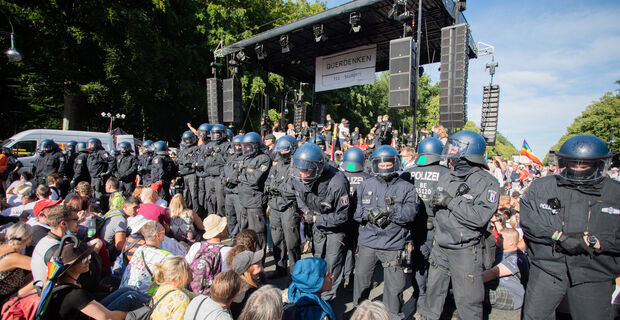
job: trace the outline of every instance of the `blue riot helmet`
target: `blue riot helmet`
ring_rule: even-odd
[[[231,141],[236,155],[242,155],[243,151],[242,150],[242,141],[244,136],[245,135],[241,134],[233,137]]]
[[[427,137],[420,142],[417,149],[418,157],[416,164],[422,166],[429,165],[441,161],[441,157],[443,150],[443,143],[438,138],[432,137]]]
[[[373,152],[371,165],[372,173],[379,176],[386,177],[390,176],[397,173],[400,169],[400,158],[397,150],[393,147],[389,145],[382,145]]]
[[[210,139],[218,142],[224,140],[226,137],[226,127],[220,124],[216,124],[212,126],[210,133]]]
[[[182,134],[181,143],[181,147],[185,148],[188,147],[195,145],[197,142],[197,138],[195,134],[192,131],[188,130]]]
[[[131,154],[132,150],[130,142],[124,141],[118,145],[118,148],[123,155],[127,155]]]
[[[54,150],[56,146],[55,142],[53,140],[47,139],[45,139],[41,141],[40,149],[44,152],[50,152]]]
[[[198,138],[202,138],[203,140],[207,140],[210,134],[212,127],[211,125],[207,123],[204,123],[200,125],[197,130],[198,132]]]
[[[258,133],[254,132],[249,132],[244,135],[242,141],[242,145],[243,155],[252,155],[258,152],[260,145],[262,141],[261,137]]]
[[[344,153],[343,157],[343,161],[341,167],[344,171],[351,172],[359,172],[363,171],[363,168],[365,157],[364,151],[362,149],[355,147],[351,147]]]
[[[302,182],[308,184],[313,182],[320,177],[325,165],[325,159],[323,155],[323,152],[320,147],[312,143],[305,143],[296,150],[293,156],[293,176]]]
[[[149,153],[153,152],[153,141],[151,140],[146,140],[142,143],[141,148],[142,146],[142,153]]]
[[[227,139],[232,139],[234,137],[234,133],[229,127],[228,129],[227,127],[226,132]]]
[[[97,138],[90,138],[87,143],[87,146],[88,148],[91,152],[94,151],[98,150],[103,149],[101,141]]]
[[[317,134],[309,138],[308,142],[313,143],[317,145],[322,149],[325,150],[326,146],[326,142],[324,137],[322,134],[318,133]]]
[[[600,182],[603,178],[610,164],[610,160],[613,155],[609,150],[606,143],[598,137],[592,135],[585,134],[572,137],[565,141],[560,148],[555,154],[557,165],[557,175],[561,178],[575,184],[592,184]]]
[[[65,146],[65,150],[68,151],[72,153],[76,151],[75,149],[77,144],[77,142],[72,140],[73,141],[69,141]]]
[[[167,154],[168,148],[165,142],[160,140],[153,143],[153,152],[154,152],[159,155]]]
[[[282,155],[287,155],[289,156],[295,153],[298,144],[297,140],[293,137],[289,135],[285,135],[278,139],[276,142],[273,150],[276,152],[280,153]]]
[[[474,131],[468,130],[464,130],[451,135],[443,148],[442,157],[449,160],[458,159],[464,159],[472,163],[480,165],[487,169],[489,169],[485,155],[486,147],[486,142],[482,136]]]
[[[78,142],[76,146],[76,151],[79,152],[88,152],[87,145],[85,142]]]

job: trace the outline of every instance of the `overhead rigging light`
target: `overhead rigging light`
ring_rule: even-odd
[[[254,49],[258,60],[264,60],[267,56],[266,52],[264,50],[263,44],[260,44],[260,43],[256,45]]]
[[[248,57],[245,54],[243,50],[242,50],[236,53],[236,55],[237,60],[241,61],[239,62],[244,62],[246,61]]]
[[[324,25],[322,24],[318,25],[314,25],[313,28],[314,37],[316,42],[325,41],[327,41],[328,38],[324,31]]]
[[[291,51],[292,46],[289,42],[289,38],[287,34],[285,34],[280,36],[279,42],[281,46],[282,50],[281,52],[283,53],[287,53]]]
[[[350,14],[349,21],[349,22],[353,31],[355,32],[359,32],[361,29],[360,20],[361,22],[361,14],[357,12],[353,12]]]

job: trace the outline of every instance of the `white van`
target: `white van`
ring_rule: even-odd
[[[42,140],[49,139],[53,140],[59,146],[62,151],[67,143],[71,141],[82,142],[86,142],[91,138],[96,138],[100,139],[105,150],[110,151],[115,145],[114,137],[108,133],[81,131],[46,129],[33,129],[21,132],[4,141],[2,146],[10,148],[14,154],[24,166],[23,170],[31,170],[32,164],[34,160],[35,153]],[[116,137],[116,144],[124,141],[128,142],[132,145],[132,149],[135,150],[133,135],[120,135]]]

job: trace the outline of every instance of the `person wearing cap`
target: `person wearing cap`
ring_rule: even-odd
[[[33,227],[32,234],[32,239],[30,243],[26,248],[26,255],[32,255],[33,251],[35,247],[39,242],[42,239],[47,235],[50,230],[50,227],[47,219],[47,215],[52,208],[62,202],[62,200],[58,200],[54,201],[45,199],[35,202],[33,209],[34,218],[29,220],[28,223]]]
[[[292,282],[288,288],[288,299],[294,306],[286,309],[282,318],[285,320],[322,320],[326,318],[329,320],[337,320],[336,315],[331,305],[326,301],[321,298],[321,293],[331,290],[334,276],[329,272],[327,262],[321,258],[313,257],[298,260],[291,276]]]
[[[208,246],[217,246],[219,249],[220,261],[224,262],[227,255],[231,248],[223,243],[222,241],[228,237],[227,219],[214,214],[211,214],[204,219],[202,223],[205,230],[203,235],[204,241],[194,243],[190,248],[185,258],[187,262],[191,264],[194,260],[197,254],[202,250],[206,250]],[[227,266],[223,263],[221,263],[222,271],[228,270]]]
[[[273,151],[275,145],[276,139],[274,135],[270,133],[270,134],[265,135],[264,139],[263,140],[264,145],[262,146],[265,148],[264,153],[268,155],[272,160],[272,161],[276,161],[277,155],[278,154]]]
[[[238,295],[234,300],[230,307],[233,318],[237,319],[251,294],[258,289],[259,285],[258,281],[258,277],[263,271],[262,261],[264,257],[264,252],[261,250],[255,252],[246,250],[230,257],[232,260],[231,269],[237,273],[242,279],[242,287]]]
[[[54,253],[55,256],[59,256],[64,266],[57,279],[56,286],[52,292],[50,300],[45,313],[46,319],[75,319],[79,320],[84,319],[124,319],[127,312],[117,311],[112,311],[105,307],[100,303],[96,301],[89,291],[82,289],[77,280],[80,275],[88,272],[91,258],[91,253],[92,255],[96,247],[83,243],[74,248],[74,243],[68,241],[63,248],[58,248]]]

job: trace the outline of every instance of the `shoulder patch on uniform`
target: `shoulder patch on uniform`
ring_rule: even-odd
[[[266,165],[261,165],[260,168],[260,170],[264,172],[268,170],[269,167]]]
[[[498,202],[497,201],[497,191],[493,190],[488,190],[488,195],[487,200],[492,203]]]
[[[340,202],[342,206],[345,206],[349,204],[349,196],[347,195],[345,195],[340,198]]]
[[[620,214],[620,209],[615,208],[611,207],[604,207],[606,208],[602,208],[601,211],[602,212],[609,214],[617,215]]]
[[[154,160],[153,158],[153,163],[157,164],[158,162],[159,164],[159,158],[155,158]]]

